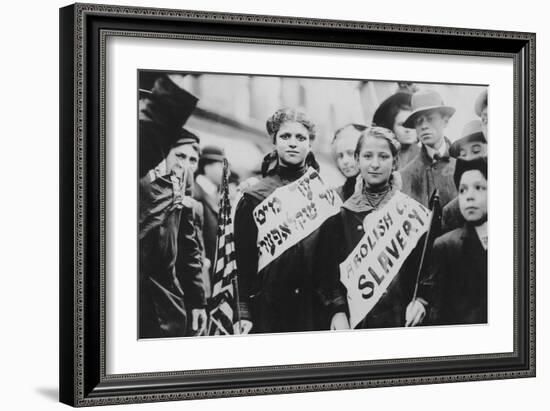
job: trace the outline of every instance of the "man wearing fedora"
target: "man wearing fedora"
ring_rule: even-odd
[[[455,158],[468,161],[487,157],[487,141],[484,133],[482,120],[473,120],[466,124],[463,129],[461,138],[452,144],[450,150],[450,155]],[[442,233],[445,233],[461,226],[464,224],[464,219],[460,211],[457,197],[456,197],[443,207],[442,214]]]
[[[445,137],[444,132],[450,118],[456,112],[453,107],[445,105],[441,97],[435,90],[424,90],[413,94],[411,101],[412,112],[402,126],[409,128],[415,128],[419,140],[422,144],[420,152],[410,163],[401,170],[402,180],[402,191],[425,206],[429,206],[429,201],[434,190],[438,190],[440,205],[444,206],[455,197],[457,193],[453,178],[456,160],[449,155],[450,141]]]

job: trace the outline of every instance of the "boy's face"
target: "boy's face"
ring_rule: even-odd
[[[430,110],[418,116],[415,123],[416,132],[419,140],[427,146],[437,149],[444,137],[444,130],[448,123],[449,118],[437,110]]]
[[[477,170],[471,170],[463,173],[461,177],[458,189],[458,198],[460,211],[466,221],[473,223],[484,223],[487,219],[487,181],[481,172]]]

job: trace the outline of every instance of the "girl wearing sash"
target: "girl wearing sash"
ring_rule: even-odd
[[[262,179],[244,191],[243,195],[236,208],[234,227],[236,260],[237,264],[240,300],[239,312],[240,318],[240,333],[270,333],[314,330],[320,328],[320,302],[317,282],[312,269],[312,262],[318,237],[318,229],[296,243],[259,270],[258,227],[253,215],[255,209],[259,205],[277,189],[289,185],[302,177],[308,171],[320,169],[310,149],[315,136],[315,126],[304,113],[292,108],[285,108],[277,111],[267,120],[266,128],[273,141],[274,151],[265,156],[262,166]],[[284,204],[293,203],[286,199]],[[296,189],[295,195],[300,196]]]
[[[327,307],[331,330],[350,328],[350,313],[355,308],[347,304],[364,304],[363,298],[370,297],[376,285],[374,281],[368,283],[366,277],[361,275],[356,283],[361,296],[357,299],[351,298],[346,287],[341,281],[341,273],[340,264],[346,260],[361,241],[365,241],[366,234],[371,235],[378,227],[372,220],[366,219],[371,223],[365,223],[365,217],[380,210],[380,216],[385,215],[384,208],[397,195],[402,203],[412,200],[399,191],[393,174],[398,167],[398,157],[400,145],[391,130],[380,127],[373,127],[364,131],[358,140],[355,155],[362,180],[355,192],[342,206],[340,213],[326,220],[321,229],[318,253],[319,259],[317,268],[322,279],[322,293]],[[408,255],[404,254],[405,260],[389,284],[382,281],[378,285],[379,299],[365,315],[351,322],[351,326],[357,328],[384,328],[419,324],[425,316],[427,303],[421,297],[410,303],[415,291],[417,271],[424,235]],[[388,275],[377,268],[375,279],[379,280]],[[358,268],[359,273],[370,272],[365,268]],[[373,236],[373,242],[383,241]],[[428,224],[428,219],[423,218],[423,223]],[[404,234],[398,235],[402,241]],[[423,295],[424,287],[418,295]]]

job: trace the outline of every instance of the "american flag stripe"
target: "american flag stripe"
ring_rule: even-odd
[[[233,324],[236,322],[235,315],[237,308],[236,294],[234,289],[237,276],[237,269],[233,239],[233,225],[231,219],[231,206],[229,200],[228,180],[229,174],[229,170],[227,160],[224,160],[224,168],[220,202],[218,222],[217,255],[213,283],[213,288],[212,297],[210,303],[210,335],[229,334],[233,334]]]

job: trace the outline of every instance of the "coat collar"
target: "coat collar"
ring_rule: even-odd
[[[451,144],[450,140],[446,137],[444,137],[445,147],[445,151],[444,155],[441,156],[439,160],[435,161],[434,160],[430,155],[427,148],[424,144],[422,144],[421,151],[421,157],[422,161],[426,164],[434,164],[438,162],[439,161],[444,161],[448,162],[450,161],[449,150],[448,150]]]
[[[353,212],[369,212],[375,210],[367,199],[365,194],[361,191],[357,191],[349,198],[345,202],[342,207],[349,210]],[[390,190],[378,205],[378,208],[385,206],[391,199],[395,194],[398,190],[392,183]]]

